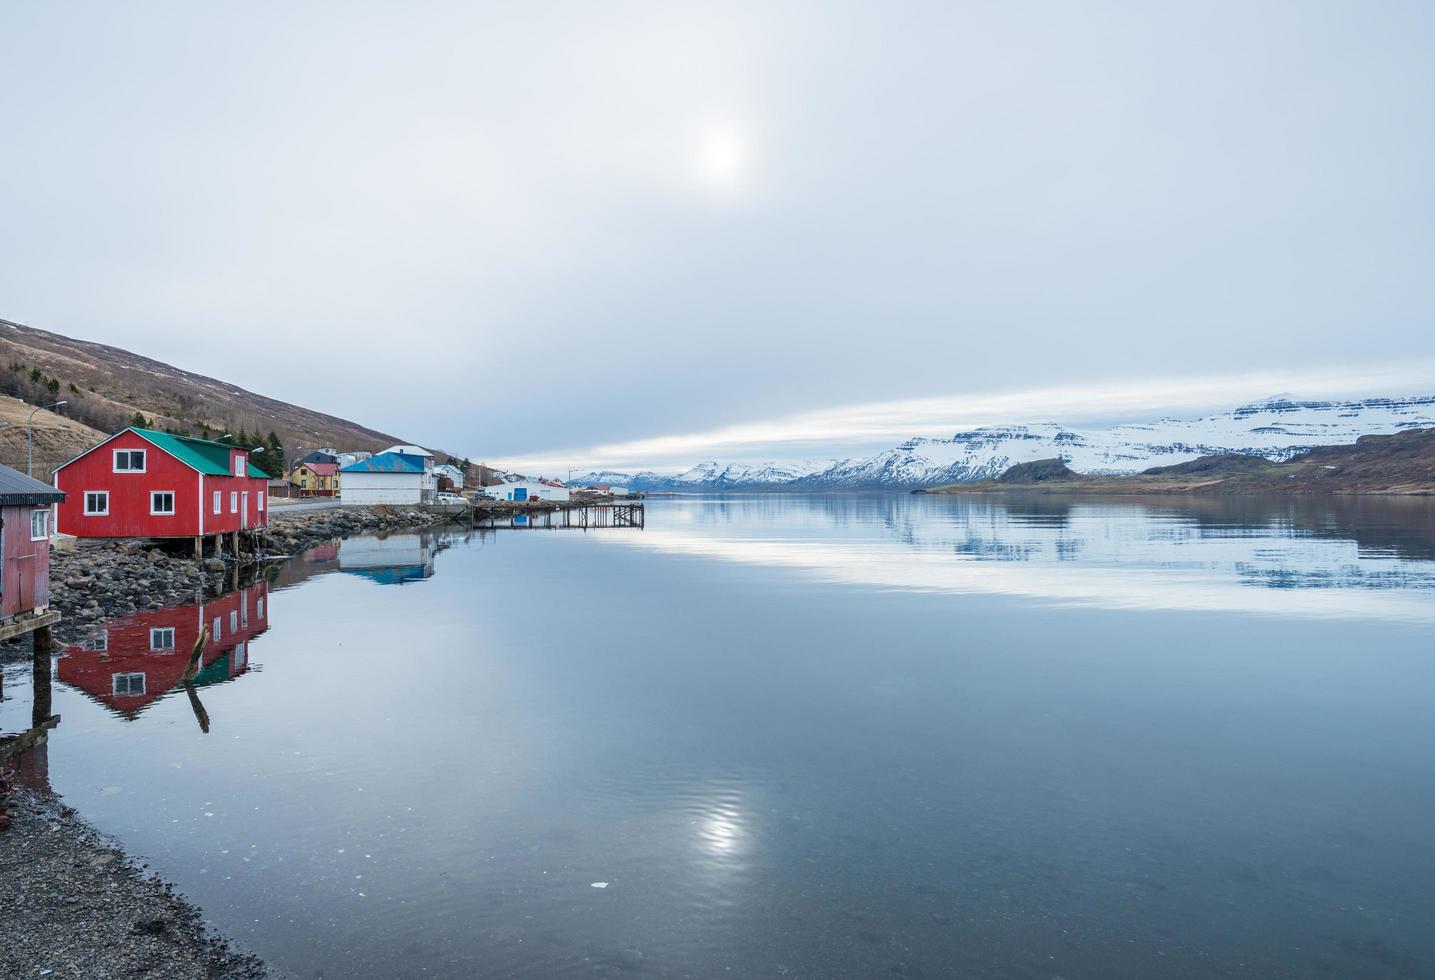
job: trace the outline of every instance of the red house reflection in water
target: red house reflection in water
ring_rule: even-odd
[[[268,583],[261,581],[201,604],[192,604],[144,612],[96,626],[90,637],[66,649],[57,659],[57,679],[83,691],[131,721],[151,704],[183,684],[185,671],[202,628],[207,625],[211,633],[192,683],[197,687],[237,678],[249,669],[249,642],[269,628]]]

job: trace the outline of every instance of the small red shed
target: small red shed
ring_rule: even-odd
[[[64,501],[64,493],[8,467],[0,465],[0,620],[8,620],[19,615],[43,610],[48,604],[48,588],[51,506]]]
[[[55,488],[64,492],[66,500],[57,507],[59,532],[87,538],[197,538],[267,526],[267,476],[249,461],[249,450],[212,441],[131,427],[121,431],[55,470]]]

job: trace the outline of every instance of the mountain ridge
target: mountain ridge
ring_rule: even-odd
[[[1435,428],[1419,428],[1388,434],[1370,434],[1359,437],[1354,444],[1316,447],[1277,461],[1249,455],[1204,456],[1184,463],[1153,467],[1131,476],[1094,476],[1076,473],[1056,459],[1017,464],[996,478],[913,491],[934,494],[992,493],[1085,494],[1208,494],[1313,493],[1435,495]]]
[[[915,437],[882,452],[802,472],[802,465],[777,463],[743,464],[708,461],[678,475],[606,472],[602,483],[625,483],[633,489],[664,491],[701,490],[912,490],[996,478],[1016,464],[1056,458],[1083,475],[1108,476],[1131,475],[1154,466],[1174,465],[1207,456],[1248,455],[1279,461],[1322,446],[1352,444],[1362,435],[1379,435],[1435,426],[1435,395],[1335,400],[1296,400],[1283,393],[1247,403],[1228,411],[1190,419],[1164,418],[1154,422],[1126,423],[1102,429],[1085,429],[1048,422],[990,426],[955,433],[951,438]],[[723,476],[696,480],[692,475],[710,472]]]

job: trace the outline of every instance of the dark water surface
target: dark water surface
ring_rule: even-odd
[[[649,501],[646,531],[461,533],[354,540],[313,553],[241,593],[159,619],[110,624],[56,662],[55,710],[64,716],[47,749],[48,778],[75,808],[179,885],[222,930],[298,977],[1397,977],[1435,974],[1435,504],[1418,501],[1155,501],[769,495]],[[219,617],[223,636],[193,693],[174,686],[195,630]],[[8,665],[0,728],[25,727],[27,668]],[[151,631],[170,628],[180,652],[150,651]]]

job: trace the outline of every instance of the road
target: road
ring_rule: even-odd
[[[304,499],[288,502],[271,499],[269,505],[272,514],[282,514],[333,509],[341,506],[340,500],[335,498],[320,498],[318,499]]]

